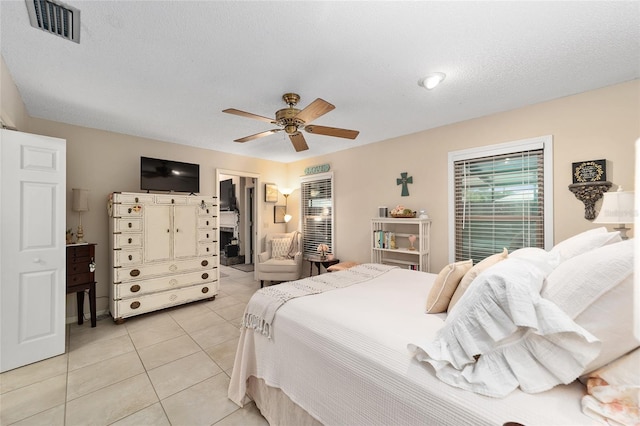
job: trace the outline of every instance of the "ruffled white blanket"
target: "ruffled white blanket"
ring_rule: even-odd
[[[285,303],[294,298],[315,294],[346,287],[375,278],[396,267],[382,264],[363,264],[345,270],[327,274],[323,274],[260,289],[252,297],[247,305],[243,317],[242,326],[256,331],[270,338],[273,333],[272,324],[276,311]]]
[[[547,271],[525,260],[515,258],[505,260],[480,274],[447,318],[443,327],[439,331],[435,340],[409,344],[408,349],[413,352],[418,360],[429,363],[435,368],[437,377],[451,385],[493,397],[504,397],[519,386],[524,392],[533,393],[545,391],[560,383],[571,383],[599,353],[601,343],[593,335],[578,325],[566,314],[552,302],[541,297],[540,292]]]

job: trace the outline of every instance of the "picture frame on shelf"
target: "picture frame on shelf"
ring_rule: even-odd
[[[285,223],[286,207],[287,206],[280,206],[276,205],[275,207],[274,205],[274,223]]]
[[[278,189],[276,184],[272,183],[265,183],[265,202],[269,202],[273,203],[277,202],[278,198]]]

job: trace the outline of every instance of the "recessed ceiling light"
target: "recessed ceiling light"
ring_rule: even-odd
[[[428,90],[432,90],[434,88],[445,79],[446,75],[440,72],[436,72],[430,74],[419,80],[418,84]]]

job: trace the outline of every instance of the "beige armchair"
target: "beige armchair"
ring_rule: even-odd
[[[300,232],[295,231],[290,233],[281,233],[267,234],[265,237],[265,250],[258,255],[258,262],[256,266],[257,276],[263,288],[264,281],[279,282],[296,280],[301,277],[303,259],[302,255],[301,236]]]

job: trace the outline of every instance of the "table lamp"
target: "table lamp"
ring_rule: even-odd
[[[84,238],[83,228],[82,227],[81,216],[83,212],[89,211],[88,199],[88,195],[89,191],[86,189],[72,188],[72,210],[78,213],[79,218],[79,222],[77,232],[77,243],[85,243]]]
[[[625,224],[634,222],[634,194],[630,191],[623,191],[621,185],[616,192],[608,192],[603,195],[603,199],[602,206],[598,215],[592,223],[611,224],[619,224],[619,227],[614,227],[614,230],[619,231],[622,239],[628,239],[626,234],[629,229]]]

